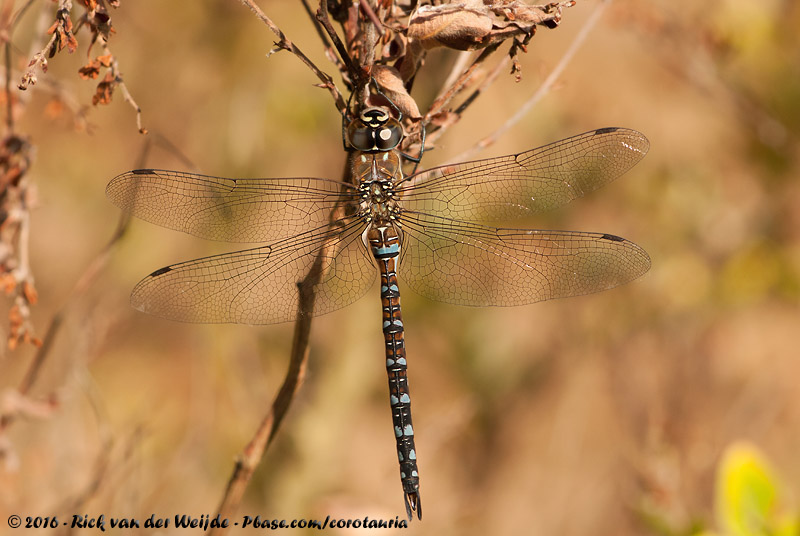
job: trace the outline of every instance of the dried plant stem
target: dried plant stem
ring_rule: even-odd
[[[496,80],[500,73],[504,71],[511,60],[509,56],[505,55],[498,63],[495,67],[478,86],[455,111],[457,115],[461,116],[472,103]]]
[[[308,3],[308,0],[302,0],[302,4],[306,13],[309,17],[316,32],[324,48],[326,57],[331,61],[338,71],[344,73],[345,69],[344,65],[336,54],[326,34],[319,25],[316,20],[315,14]]]
[[[465,161],[473,158],[475,154],[494,143],[504,134],[530,112],[533,107],[549,92],[577,51],[585,41],[605,10],[610,4],[612,0],[602,0],[583,25],[576,36],[551,73],[531,97],[505,123],[492,133],[482,139],[469,149],[454,157],[451,161],[458,162]]]
[[[143,127],[142,122],[142,111],[140,106],[136,102],[133,98],[126,85],[121,78],[117,78],[118,84],[122,91],[125,102],[128,102],[135,111],[136,113],[136,118],[137,128],[139,132],[143,134],[147,134],[147,129]]]
[[[474,54],[473,51],[460,51],[446,80],[443,82],[442,87],[451,87],[467,67],[471,59]]]
[[[367,2],[360,2],[359,6],[361,10],[367,17],[372,23],[375,29],[380,36],[383,36],[385,32],[384,31],[382,23],[374,11]]]
[[[485,48],[477,58],[473,62],[455,81],[455,82],[436,98],[423,119],[423,124],[427,125],[430,121],[432,117],[442,111],[447,104],[462,90],[476,69],[494,53],[500,45],[499,42]]]
[[[323,262],[336,256],[330,245],[326,244],[318,252],[314,263],[305,277],[298,285],[299,300],[289,366],[282,385],[271,406],[252,438],[238,457],[233,471],[217,511],[221,518],[231,518],[240,505],[244,493],[255,470],[278,431],[279,427],[304,379],[309,350],[310,334],[315,298],[314,288],[321,280],[329,263]],[[334,222],[344,216],[343,207],[339,206],[332,211],[329,221]],[[211,529],[211,534],[222,534],[228,530],[224,528]],[[349,178],[351,166],[348,160],[345,170],[345,177]],[[332,222],[330,232],[333,238],[337,234]]]
[[[103,404],[101,395],[95,387],[90,376],[86,370],[82,369],[78,375],[77,381],[82,385],[97,425],[97,432],[100,445],[97,451],[97,456],[91,473],[91,477],[81,490],[63,502],[61,506],[56,508],[55,512],[72,512],[85,510],[86,504],[96,497],[109,471],[111,464],[111,456],[114,445],[114,439],[108,417]]]
[[[356,66],[353,61],[347,49],[341,40],[330,22],[327,9],[327,0],[320,0],[320,6],[316,14],[316,19],[323,27],[336,48],[341,59],[344,63],[350,78],[356,89],[364,88],[368,85],[368,80]]]
[[[115,82],[122,92],[124,101],[128,103],[133,108],[136,113],[136,121],[138,131],[143,134],[147,134],[147,129],[144,128],[142,124],[142,111],[140,107],[133,98],[124,81],[120,70],[118,61],[109,48],[107,42],[103,39],[102,45],[104,54],[112,58],[110,69]]]
[[[18,87],[23,90],[36,81],[36,76],[35,72],[37,67],[41,64],[43,69],[46,69],[47,61],[46,57],[54,45],[58,35],[54,32],[48,42],[43,49],[35,54],[32,59],[27,70],[23,75],[22,80]]]
[[[7,133],[10,135],[14,133],[13,104],[10,82],[11,76],[11,65],[10,42],[5,42],[5,87],[4,89],[6,98],[6,121]]]
[[[24,377],[17,389],[19,395],[24,396],[30,393],[36,382],[40,372],[53,347],[55,340],[72,305],[76,299],[88,290],[108,263],[113,249],[125,233],[127,229],[130,217],[123,214],[120,219],[116,230],[109,241],[90,264],[73,288],[64,306],[54,314],[42,340],[42,344],[38,349]],[[15,414],[6,414],[0,417],[0,434],[14,422]]]
[[[47,70],[47,56],[54,52],[54,48],[59,37],[59,30],[53,26],[51,38],[45,47],[34,55],[30,62],[27,70],[23,75],[22,79],[18,87],[21,90],[26,90],[28,86],[36,83],[35,69],[40,65],[43,71]],[[70,24],[69,17],[73,6],[71,0],[58,0],[57,20],[56,24],[65,20]],[[62,48],[67,45],[62,42],[58,48]],[[72,36],[72,43],[77,44]],[[62,16],[67,18],[61,20]],[[27,9],[27,5],[22,8]]]
[[[76,283],[64,305],[54,314],[42,340],[41,344],[17,389],[17,393],[24,397],[32,390],[38,378],[39,374],[53,347],[55,340],[72,305],[77,302],[77,298],[84,294],[92,285],[107,264],[116,245],[126,232],[131,219],[130,215],[123,213],[120,217],[116,229],[107,243],[89,265]],[[5,414],[0,417],[0,434],[12,424],[16,418],[16,414]],[[148,140],[137,160],[137,167],[143,167],[150,144]]]
[[[237,510],[251,478],[266,450],[273,440],[284,417],[295,395],[304,379],[309,349],[309,341],[315,296],[312,290],[321,273],[321,256],[318,256],[317,261],[309,274],[298,286],[300,297],[289,366],[282,385],[269,410],[250,441],[239,455],[217,512],[223,518],[230,518]],[[220,528],[209,531],[211,535],[224,533],[227,529]]]
[[[309,350],[310,333],[315,301],[314,289],[325,273],[326,260],[336,255],[327,244],[321,248],[309,272],[298,285],[299,301],[289,365],[283,383],[270,408],[251,439],[238,457],[217,511],[221,518],[231,518],[239,506],[253,474],[275,436],[296,394],[304,379]],[[350,56],[329,21],[325,1],[322,0],[316,18],[325,30],[336,48],[354,83],[359,84],[359,71],[353,64]],[[282,40],[277,46],[293,52],[319,76],[323,73],[295,47],[263,12],[249,0],[240,0],[252,10]],[[336,91],[335,96],[340,112],[345,113],[346,106],[331,81],[330,88]],[[343,216],[341,206],[331,212],[331,223]],[[348,161],[344,174],[346,182],[349,178],[351,168]],[[211,529],[211,534],[220,534],[226,532],[226,528]],[[324,75],[323,81],[330,81],[329,75]],[[327,44],[325,37],[321,33],[320,38]],[[335,230],[332,226],[331,233],[335,237]]]
[[[461,118],[470,105],[492,85],[498,77],[506,68],[511,59],[508,55],[504,55],[498,63],[479,85],[458,107],[453,113],[456,117],[456,121]],[[425,139],[434,146],[451,124],[449,123],[434,131]]]
[[[251,0],[238,0],[244,5],[250,9],[273,33],[279,37],[279,41],[274,45],[279,49],[287,50],[299,58],[321,81],[320,87],[327,89],[331,94],[339,111],[344,112],[346,105],[344,99],[330,76],[321,70],[297,47],[291,42],[274,22]]]

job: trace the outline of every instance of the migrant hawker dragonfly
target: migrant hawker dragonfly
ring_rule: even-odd
[[[208,239],[236,242],[267,243],[255,248],[183,262],[157,270],[138,283],[132,293],[132,305],[145,312],[182,322],[268,324],[294,320],[299,305],[298,284],[314,266],[323,271],[314,288],[314,314],[323,314],[348,305],[366,293],[379,273],[391,408],[407,515],[421,517],[418,467],[412,426],[398,280],[429,299],[468,306],[512,306],[606,290],[633,280],[648,271],[651,262],[644,249],[621,237],[605,233],[498,228],[487,225],[558,207],[614,180],[642,159],[650,146],[643,134],[624,128],[602,128],[515,155],[439,167],[404,177],[397,147],[403,137],[402,125],[385,108],[368,107],[346,128],[355,185],[317,178],[231,179],[182,172],[145,169],[127,172],[110,181],[106,194],[117,206],[146,221]]]

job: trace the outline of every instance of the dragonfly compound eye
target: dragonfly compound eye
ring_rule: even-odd
[[[348,141],[355,150],[367,152],[389,151],[397,147],[403,137],[403,129],[399,122],[390,116],[387,110],[377,107],[372,107],[364,110],[347,128]]]
[[[403,134],[402,126],[396,120],[392,119],[381,128],[376,131],[376,145],[380,151],[388,151],[394,149],[400,142],[402,140]]]
[[[389,151],[395,148],[399,144],[403,137],[403,133],[402,126],[395,119],[390,119],[387,123],[378,127],[374,127],[365,125],[359,121],[354,121],[348,129],[348,137],[350,145],[356,150],[366,152]]]

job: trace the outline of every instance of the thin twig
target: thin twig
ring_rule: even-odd
[[[36,69],[39,65],[44,73],[47,69],[47,61],[46,56],[54,54],[55,52],[56,41],[63,37],[67,39],[67,42],[59,41],[59,50],[66,46],[72,52],[77,45],[77,42],[71,32],[71,26],[70,15],[72,8],[72,4],[71,0],[59,0],[56,21],[52,27],[52,34],[50,39],[45,47],[34,55],[29,64],[28,68],[24,74],[18,87],[21,90],[25,90],[31,85],[35,84],[37,80],[35,73]]]
[[[237,510],[254,471],[263,457],[266,450],[276,435],[280,425],[297,391],[304,380],[309,348],[309,340],[315,295],[312,290],[318,279],[312,279],[313,273],[321,274],[321,256],[318,256],[317,261],[307,277],[297,286],[300,297],[289,366],[283,383],[270,408],[255,433],[238,458],[217,512],[223,518],[230,518]],[[209,531],[211,535],[225,533],[226,529],[220,528]]]
[[[95,418],[99,443],[91,478],[79,492],[72,497],[64,501],[62,505],[56,508],[55,512],[68,512],[83,511],[86,504],[96,497],[111,464],[111,455],[114,445],[114,438],[112,434],[107,412],[102,403],[102,397],[85,368],[78,375],[78,382],[84,387],[84,391]]]
[[[115,81],[121,90],[123,94],[124,101],[130,104],[136,112],[136,121],[138,131],[142,134],[147,134],[147,129],[142,126],[142,111],[140,107],[133,98],[123,79],[116,56],[112,54],[104,40],[103,45],[104,53],[113,58],[111,65],[111,71]]]
[[[344,77],[347,73],[346,68],[335,52],[326,34],[317,22],[314,11],[313,11],[308,3],[308,0],[302,0],[302,4],[306,13],[309,17],[316,32],[322,43],[326,56]],[[344,80],[348,83],[348,78]]]
[[[334,45],[346,67],[354,86],[356,90],[367,86],[368,80],[354,64],[352,58],[333,27],[330,22],[327,9],[327,0],[320,0],[320,6],[316,14],[316,20],[320,23],[327,33]]]
[[[57,34],[55,31],[48,42],[43,49],[35,54],[29,64],[28,68],[24,74],[18,87],[19,89],[24,90],[30,85],[35,84],[37,79],[35,74],[36,68],[40,65],[42,65],[43,70],[46,70],[47,62],[46,56],[52,48],[57,38]]]
[[[474,51],[460,51],[457,55],[456,60],[455,60],[448,76],[442,84],[442,87],[451,87],[467,67],[474,54]]]
[[[10,83],[11,75],[11,65],[10,42],[6,42],[5,45],[5,83],[6,113],[6,119],[7,135],[13,135],[14,129],[13,107],[13,103]]]
[[[35,28],[33,33],[34,37],[29,45],[27,57],[34,57],[40,49],[42,38],[47,35],[46,31],[50,23],[51,12],[50,7],[46,5],[42,5],[35,23]],[[12,37],[23,14],[30,8],[34,0],[32,0],[22,7],[14,16],[9,38],[10,42]],[[17,107],[24,107],[31,98],[31,92],[23,91],[16,94]],[[61,88],[50,78],[45,78],[45,86],[51,88]],[[77,99],[72,98],[71,102],[77,102]],[[66,102],[66,98],[61,100]],[[58,92],[63,94],[63,91]]]
[[[252,438],[237,459],[235,466],[217,511],[221,518],[231,518],[238,508],[251,477],[275,436],[299,388],[304,381],[309,351],[310,333],[316,295],[314,289],[326,273],[327,260],[335,257],[336,253],[330,244],[325,244],[318,252],[314,263],[305,277],[298,285],[299,300],[289,366],[282,385],[271,406]],[[335,222],[344,216],[344,206],[338,205],[331,213],[330,218],[331,226],[329,231],[331,239],[336,236]],[[352,182],[349,160],[344,170],[345,182]],[[211,535],[224,533],[228,529],[220,528],[209,531]]]
[[[375,60],[375,51],[379,38],[379,34],[377,30],[377,26],[373,23],[363,25],[363,36],[360,57],[360,65],[362,73],[372,73],[373,67]],[[368,81],[363,87],[356,85],[354,91],[362,90],[356,93],[356,97],[359,103],[366,103],[369,97]],[[360,5],[364,6],[364,1]]]
[[[485,92],[490,85],[494,83],[500,73],[504,71],[511,60],[507,54],[498,63],[495,67],[478,86],[459,106],[454,112],[461,117],[466,110],[481,94]]]
[[[331,245],[327,244],[319,250],[314,263],[305,277],[298,285],[299,298],[290,361],[283,383],[270,408],[252,437],[238,458],[219,505],[217,512],[222,518],[230,518],[238,508],[253,474],[275,436],[298,390],[304,379],[309,350],[311,324],[313,316],[315,297],[314,289],[324,276],[327,264],[325,260],[335,257],[335,252],[330,251]],[[240,0],[247,5],[279,36],[286,46],[293,47],[280,30],[248,0]],[[321,3],[323,14],[317,13],[317,18],[326,30],[338,49],[341,44],[327,17],[327,11]],[[331,223],[330,236],[336,237],[335,222],[344,215],[342,206],[338,206],[331,212],[330,219]],[[349,161],[344,170],[345,182],[351,182],[350,171],[351,167]],[[210,535],[227,532],[225,528],[211,529]],[[341,57],[348,66],[353,65],[348,53]],[[352,76],[357,76],[357,70],[348,68]],[[340,111],[344,111],[345,106],[343,102]],[[296,47],[286,49],[296,51]]]
[[[427,126],[430,122],[431,118],[443,110],[446,105],[462,90],[474,72],[478,67],[482,63],[497,50],[501,43],[498,42],[485,48],[475,60],[456,80],[449,88],[438,96],[432,104],[430,108],[423,118],[423,124]]]
[[[187,156],[169,139],[156,131],[151,134],[152,144],[157,147],[162,147],[173,156],[182,162],[184,167],[195,171],[199,171],[198,166]]]
[[[9,41],[11,40],[10,38],[16,28],[17,22],[31,6],[36,0],[28,0],[21,8],[14,13],[10,26]]]
[[[27,394],[36,382],[41,367],[48,356],[65,317],[70,310],[73,303],[90,288],[107,264],[114,248],[127,231],[130,220],[130,215],[123,213],[120,217],[116,229],[106,244],[88,266],[73,288],[65,304],[53,317],[46,333],[43,338],[43,344],[38,350],[31,365],[18,389],[21,394]]]
[[[577,51],[584,42],[604,11],[610,4],[612,0],[602,0],[597,7],[583,25],[573,41],[549,76],[531,97],[519,108],[517,112],[495,131],[482,139],[469,149],[455,157],[450,161],[459,162],[469,160],[477,153],[495,142],[512,127],[522,119],[551,89]]]
[[[371,7],[368,2],[360,2],[359,6],[361,10],[369,19],[372,23],[379,36],[383,36],[385,32],[383,28],[383,25]]]
[[[88,266],[71,291],[64,305],[53,316],[41,343],[23,379],[16,391],[22,396],[27,395],[36,383],[43,365],[49,356],[55,340],[67,315],[79,297],[89,289],[107,264],[114,248],[127,231],[131,218],[129,214],[122,213],[115,230],[108,242]],[[13,422],[16,416],[12,414],[0,415],[0,432],[8,428]],[[150,145],[149,138],[136,161],[137,167],[143,167]]]
[[[433,131],[426,139],[429,143],[434,144],[446,133],[450,126],[456,123],[464,114],[471,104],[493,84],[501,73],[504,72],[511,59],[509,55],[504,55],[498,63],[479,85],[453,112],[456,117],[455,121],[449,121],[439,128]]]
[[[280,29],[252,0],[238,0],[244,5],[250,9],[273,33],[279,37],[279,41],[274,45],[279,49],[287,50],[299,58],[321,81],[320,87],[327,89],[331,94],[336,104],[338,110],[343,113],[346,107],[344,99],[330,76],[326,73],[318,68],[302,51],[290,41]]]

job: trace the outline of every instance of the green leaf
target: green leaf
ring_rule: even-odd
[[[731,445],[724,453],[718,470],[716,488],[716,512],[718,527],[726,534],[734,536],[763,536],[775,533],[775,508],[779,492],[779,484],[771,468],[760,450],[750,443],[739,442]]]

